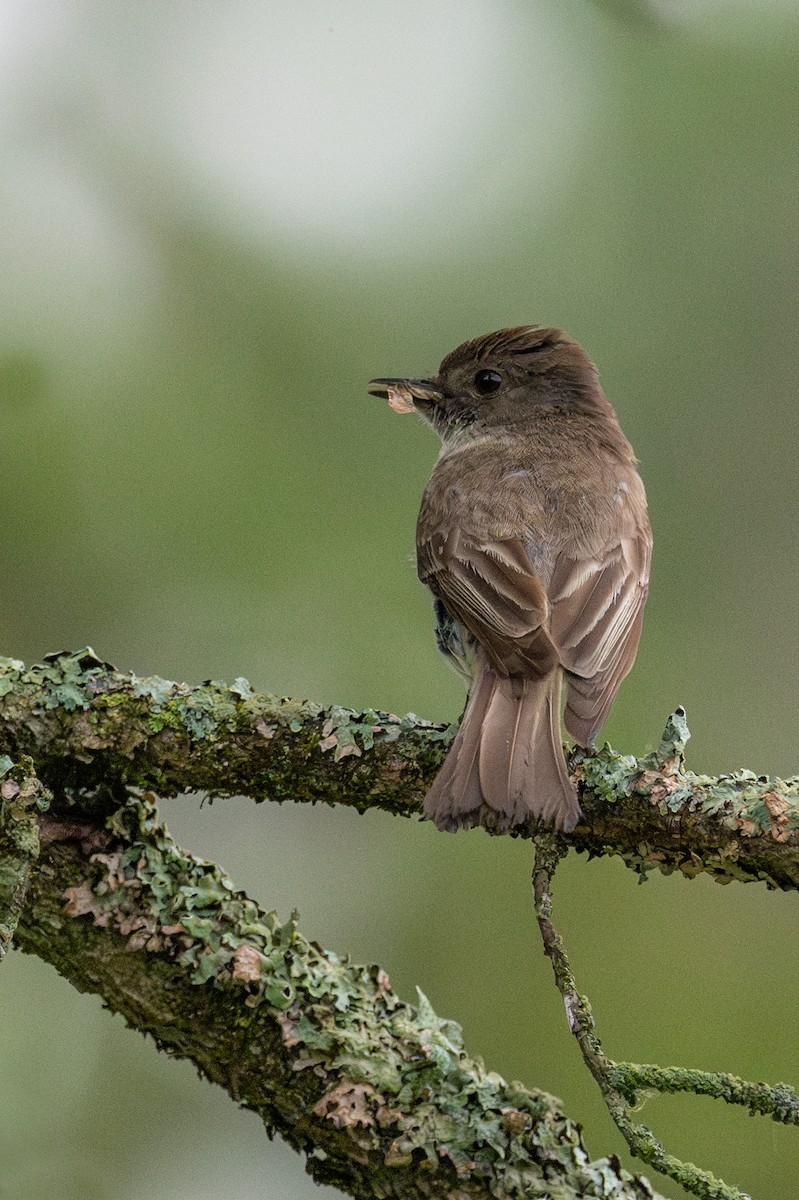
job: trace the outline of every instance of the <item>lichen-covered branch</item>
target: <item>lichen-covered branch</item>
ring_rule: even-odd
[[[6,755],[0,755],[0,962],[4,958],[11,944],[28,892],[31,869],[39,854],[39,827],[37,815],[46,810],[50,799],[49,794],[35,774],[31,760],[26,758],[16,764]]]
[[[155,677],[142,678],[115,670],[88,650],[48,657],[43,664],[26,669],[18,660],[0,658],[0,753],[31,753],[52,785],[64,791],[94,791],[119,781],[167,795],[199,790],[214,796],[248,796],[255,800],[343,803],[361,810],[375,806],[404,817],[418,812],[423,791],[440,764],[451,736],[445,728],[411,716],[403,718],[370,710],[359,714],[339,707],[324,708],[311,702],[255,694],[245,678],[228,685],[211,681],[192,687]]]
[[[350,965],[304,939],[292,918],[283,923],[237,890],[218,868],[179,850],[159,823],[153,796],[121,797],[101,824],[57,807],[42,817],[41,870],[33,871],[29,899],[17,932],[18,945],[50,962],[80,990],[92,991],[170,1054],[188,1059],[305,1155],[312,1177],[359,1197],[456,1200],[590,1197],[628,1200],[658,1200],[647,1182],[622,1170],[616,1160],[589,1161],[578,1130],[552,1097],[490,1074],[464,1051],[459,1026],[437,1017],[423,995],[415,1009],[399,999],[382,969]]]
[[[246,680],[188,686],[119,672],[88,651],[56,655],[29,669],[13,659],[0,662],[0,953],[17,924],[16,942],[50,962],[79,988],[93,991],[171,1054],[184,1056],[308,1156],[310,1174],[355,1196],[441,1197],[652,1197],[648,1182],[623,1172],[614,1159],[590,1163],[576,1129],[550,1096],[499,1080],[466,1056],[457,1026],[437,1018],[423,996],[416,1010],[398,1000],[382,970],[349,966],[301,937],[293,920],[283,924],[236,890],[217,868],[181,852],[158,823],[153,794],[202,790],[211,795],[337,803],[413,816],[451,741],[452,729],[376,711],[357,712],[255,694]],[[570,766],[585,815],[567,843],[593,853],[620,854],[633,869],[711,873],[721,881],[759,879],[774,887],[799,887],[799,781],[757,778],[747,771],[711,779],[684,770],[685,717],[676,710],[655,753],[637,761],[604,747],[592,754],[573,753]],[[666,1153],[650,1132],[629,1117],[638,1091],[645,1088],[713,1095],[792,1124],[799,1120],[799,1097],[786,1085],[752,1085],[729,1075],[614,1062],[603,1053],[586,999],[578,994],[562,943],[551,922],[550,880],[566,840],[531,828],[518,832],[537,841],[535,892],[539,923],[580,1049],[633,1153],[702,1196],[738,1200],[742,1194]]]
[[[445,755],[453,730],[411,716],[400,717],[372,710],[362,712],[255,694],[245,679],[228,686],[213,682],[194,687],[118,672],[86,650],[57,656],[28,669],[14,659],[0,659],[0,754],[31,754],[48,785],[72,794],[81,791],[84,808],[91,794],[99,812],[114,784],[130,784],[166,795],[199,790],[214,796],[245,795],[257,800],[320,802],[381,809],[403,817],[420,813],[422,797]],[[710,874],[721,882],[761,880],[776,888],[799,888],[799,779],[762,778],[744,770],[711,778],[684,770],[683,751],[688,732],[680,709],[670,720],[659,751],[642,759],[620,755],[607,746],[590,755],[573,754],[572,771],[585,817],[568,839],[570,846],[593,854],[618,854],[635,870]]]
[[[602,1050],[589,1001],[578,990],[561,935],[553,925],[551,885],[555,869],[566,848],[563,836],[546,831],[537,836],[533,883],[535,909],[546,955],[550,958],[557,985],[563,997],[570,1029],[577,1041],[586,1064],[598,1085],[612,1117],[634,1154],[648,1164],[679,1182],[686,1190],[706,1200],[747,1200],[744,1194],[690,1163],[684,1162],[667,1153],[648,1128],[632,1120],[630,1112],[639,1101],[639,1092],[648,1090],[706,1096],[747,1107],[752,1115],[767,1115],[779,1123],[799,1124],[799,1095],[787,1084],[770,1085],[747,1081],[727,1073],[613,1061]]]
[[[614,1062],[611,1074],[611,1082],[627,1099],[631,1105],[636,1105],[639,1091],[654,1091],[671,1094],[685,1093],[710,1097],[747,1108],[751,1115],[765,1115],[782,1124],[799,1125],[799,1094],[788,1084],[769,1085],[762,1082],[747,1081],[729,1073],[704,1071],[691,1068],[666,1067],[628,1062]]]

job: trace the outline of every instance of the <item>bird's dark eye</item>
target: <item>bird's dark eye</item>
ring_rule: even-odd
[[[474,382],[478,392],[482,395],[489,395],[498,391],[502,384],[502,377],[498,372],[491,370],[481,370],[476,373]]]

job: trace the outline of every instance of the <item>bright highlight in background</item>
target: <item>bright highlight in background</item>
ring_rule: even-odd
[[[134,157],[140,162],[139,201],[184,189],[187,208],[205,202],[265,239],[324,240],[348,249],[386,250],[385,231],[413,227],[415,238],[437,239],[461,223],[482,220],[484,206],[500,204],[533,159],[542,201],[553,171],[569,170],[571,138],[586,104],[590,74],[572,70],[570,43],[555,19],[543,16],[533,41],[514,7],[479,3],[334,3],[324,0],[292,7],[249,2],[90,9],[72,0],[34,9],[18,0],[7,3],[3,19],[7,109],[3,153],[7,170],[21,126],[34,133],[42,173],[67,175],[64,158],[98,190]],[[73,183],[55,191],[56,203],[70,206]],[[80,71],[64,74],[64,60],[82,64]]]

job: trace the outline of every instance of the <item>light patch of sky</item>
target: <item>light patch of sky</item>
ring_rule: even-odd
[[[158,239],[151,237],[150,224],[195,216],[241,230],[253,243],[297,253],[383,258],[430,251],[457,252],[461,235],[483,229],[523,192],[532,223],[576,167],[579,138],[593,114],[590,57],[564,17],[542,0],[529,7],[500,0],[310,0],[294,6],[253,0],[96,3],[92,0],[3,0],[0,19],[0,297],[5,312],[0,347],[26,340],[68,349],[74,362],[79,329],[99,370],[98,344],[114,356],[124,340],[135,343],[137,319],[147,316],[160,285]]]
[[[586,87],[578,83],[567,40],[540,4],[541,19],[533,21],[514,4],[431,0],[316,0],[293,6],[244,1],[223,6],[207,3],[162,8],[146,64],[147,120],[174,161],[182,162],[230,214],[268,240],[282,234],[303,244],[322,238],[351,252],[405,252],[408,234],[428,242],[481,215],[481,170],[490,173],[506,133],[534,159],[542,193],[552,173],[569,168],[568,130],[585,101]]]
[[[99,6],[76,0],[47,0],[31,7],[22,0],[4,0],[0,91],[10,99],[4,137],[47,128],[48,140],[85,147],[93,138],[90,168],[103,172],[103,154],[140,158],[147,178],[175,177],[175,188],[271,240],[282,234],[302,242],[325,238],[348,250],[401,251],[408,233],[429,240],[448,235],[459,222],[478,220],[493,169],[509,170],[533,160],[542,195],[556,173],[570,170],[572,133],[586,104],[587,71],[576,68],[568,38],[543,3],[532,21],[521,5],[454,0],[309,0],[296,6],[241,0],[221,6],[211,2]],[[504,140],[517,151],[502,155]]]
[[[149,235],[150,219],[176,220],[199,213],[204,221],[242,230],[255,244],[301,254],[377,258],[458,253],[463,239],[489,227],[522,198],[532,226],[548,213],[582,159],[580,148],[603,109],[602,57],[591,37],[596,7],[560,9],[542,0],[305,0],[296,6],[255,0],[172,0],[97,4],[92,0],[4,0],[0,12],[0,296],[4,311],[3,343],[40,328],[67,342],[81,324],[95,346],[104,334],[134,338],[137,318],[159,292],[158,242]],[[687,29],[741,32],[755,18],[760,34],[780,28],[780,15],[796,14],[796,0],[724,0],[652,0]]]
[[[82,341],[88,351],[84,365],[103,369],[103,349],[112,357],[123,342],[134,337],[137,317],[157,290],[160,276],[156,257],[102,172],[87,154],[82,132],[91,124],[85,101],[87,73],[90,77],[91,47],[81,46],[75,36],[76,5],[50,0],[31,6],[20,0],[4,0],[0,16],[0,197],[0,300],[3,311],[0,348],[43,348],[76,360]]]

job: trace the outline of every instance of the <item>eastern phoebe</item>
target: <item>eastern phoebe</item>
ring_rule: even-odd
[[[443,830],[479,825],[500,833],[537,819],[569,832],[580,818],[580,808],[566,768],[560,730],[561,684],[566,681],[565,727],[580,746],[588,747],[604,722],[621,683],[633,665],[642,628],[652,544],[645,493],[632,450],[600,386],[596,368],[576,341],[559,328],[525,326],[492,333],[461,345],[444,359],[435,378],[377,379],[368,384],[370,393],[387,399],[396,412],[417,411],[439,434],[444,444],[423,496],[417,527],[417,573],[435,596],[438,646],[468,680],[469,696],[458,734],[425,802],[425,813]]]

